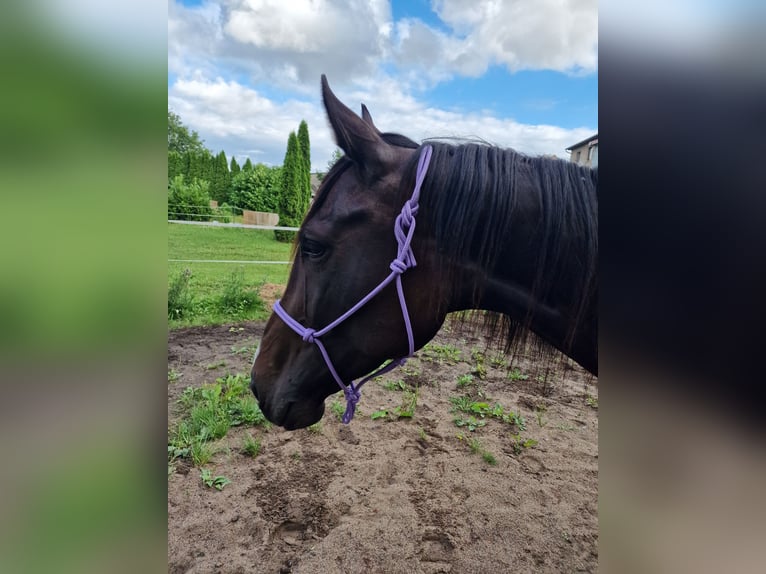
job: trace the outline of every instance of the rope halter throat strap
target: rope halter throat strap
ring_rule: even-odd
[[[314,344],[318,347],[332,376],[343,391],[347,402],[347,406],[342,418],[343,424],[348,424],[352,419],[361,396],[361,388],[367,381],[386,373],[405,363],[407,358],[414,354],[414,340],[411,323],[402,286],[401,277],[403,273],[417,264],[411,245],[416,225],[416,217],[419,207],[420,190],[427,171],[432,153],[432,146],[423,146],[417,168],[415,185],[411,198],[406,201],[394,224],[394,235],[398,245],[397,256],[390,264],[390,274],[364,297],[341,316],[320,330],[305,327],[288,314],[281,305],[279,300],[274,303],[273,310],[281,319],[307,343]],[[351,382],[344,384],[320,338],[350,317],[377,295],[394,280],[407,334],[409,349],[408,355],[392,361],[364,378],[358,383]]]

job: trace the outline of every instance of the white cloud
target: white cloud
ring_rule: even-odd
[[[397,27],[397,57],[402,65],[421,65],[437,79],[449,72],[469,76],[480,76],[490,65],[497,64],[505,66],[511,71],[526,69],[547,69],[574,73],[594,72],[597,68],[598,20],[598,0],[519,0],[504,2],[489,0],[466,2],[462,0],[434,0],[431,4],[441,20],[450,27],[453,33],[449,35],[417,21],[401,21]]]

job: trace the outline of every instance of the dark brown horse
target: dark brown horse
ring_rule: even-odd
[[[322,76],[323,101],[338,144],[345,154],[328,173],[298,234],[295,259],[284,296],[268,322],[251,370],[251,387],[267,419],[288,429],[307,427],[322,418],[325,398],[353,379],[370,372],[387,359],[406,356],[432,339],[450,312],[479,308],[490,327],[501,325],[508,347],[528,329],[596,375],[598,367],[597,336],[597,172],[563,160],[527,157],[512,150],[482,144],[431,142],[421,147],[404,136],[379,132],[364,105],[360,118],[336,98]],[[403,254],[402,237],[394,238],[395,224],[412,231],[410,250]],[[348,317],[338,320],[384,280],[390,281]],[[406,306],[396,293],[399,280]],[[423,182],[416,187],[416,170]]]

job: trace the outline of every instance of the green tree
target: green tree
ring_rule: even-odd
[[[254,166],[252,170],[242,171],[232,179],[232,191],[230,195],[230,202],[234,205],[243,209],[273,213],[278,213],[279,198],[281,191],[281,181],[282,167],[269,167],[260,163]]]
[[[249,157],[248,157],[242,168],[242,171],[248,171],[253,169],[253,165]]]
[[[281,192],[279,198],[278,210],[281,226],[296,227],[300,224],[305,213],[304,204],[304,187],[305,183],[304,168],[305,164],[297,137],[295,132],[291,132],[288,139],[287,149],[283,165]],[[275,236],[278,241],[288,242],[294,240],[295,232],[287,231],[275,231]]]
[[[209,203],[210,199],[208,182],[203,180],[195,179],[188,184],[185,180],[184,176],[179,174],[170,181],[168,188],[168,219],[202,221],[207,221],[212,213]]]
[[[310,147],[310,142],[308,128],[306,121],[302,120],[299,126],[297,136],[303,161],[303,166],[302,168],[304,181],[302,191],[302,200],[305,205],[303,212],[304,214],[310,203],[311,195],[311,170]]]
[[[241,168],[236,160],[237,159],[233,156],[232,156],[230,164],[230,173],[232,178],[239,174],[241,170]]]
[[[213,199],[219,202],[219,204],[224,203],[228,200],[229,190],[231,179],[227,159],[224,151],[221,151],[214,159],[212,163],[212,172],[210,182],[210,194]]]
[[[179,153],[194,152],[201,152],[206,150],[203,142],[196,131],[191,131],[183,123],[179,115],[168,109],[168,151],[174,151]]]

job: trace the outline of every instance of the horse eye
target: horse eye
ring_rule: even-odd
[[[325,251],[324,245],[316,241],[306,238],[301,239],[301,250],[303,254],[309,257],[317,258],[323,255]]]

